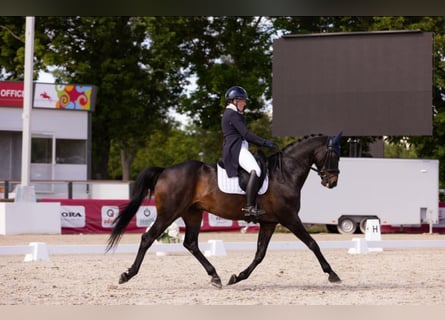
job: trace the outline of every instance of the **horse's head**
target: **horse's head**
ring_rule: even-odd
[[[337,184],[339,172],[340,148],[340,140],[342,133],[341,132],[335,136],[331,136],[327,137],[326,144],[315,151],[315,164],[318,170],[316,170],[321,178],[321,184],[328,188],[334,188]]]

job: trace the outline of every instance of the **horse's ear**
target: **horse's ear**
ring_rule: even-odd
[[[334,141],[333,141],[335,145],[338,144],[340,139],[342,135],[342,131],[341,131],[334,137]]]

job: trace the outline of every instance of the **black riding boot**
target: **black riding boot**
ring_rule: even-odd
[[[259,178],[256,174],[255,170],[251,171],[249,180],[246,187],[246,207],[241,209],[245,214],[245,216],[256,217],[257,217],[265,213],[264,211],[258,208],[257,209],[256,200],[258,191],[260,187],[259,182],[260,184]]]

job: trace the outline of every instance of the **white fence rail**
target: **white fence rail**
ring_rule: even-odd
[[[353,238],[352,241],[317,241],[318,245],[323,249],[349,249],[349,253],[366,253],[370,251],[381,251],[385,248],[398,248],[402,249],[417,248],[445,248],[445,240],[375,240],[371,241],[364,238]],[[25,261],[48,260],[50,255],[65,254],[105,254],[106,245],[50,245],[40,242],[32,242],[28,245],[6,246],[0,246],[0,255],[25,255]],[[226,255],[226,251],[252,251],[256,250],[257,242],[224,242],[221,240],[210,240],[206,243],[200,243],[200,247],[204,252],[206,256],[221,256]],[[181,243],[163,244],[165,243],[155,243],[150,247],[149,252],[154,252],[162,254],[167,254],[171,252],[188,252]],[[301,241],[278,241],[269,243],[268,250],[297,250],[308,249]],[[139,246],[138,244],[121,244],[109,251],[112,253],[136,253]]]

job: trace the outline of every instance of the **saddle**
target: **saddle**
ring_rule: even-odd
[[[222,159],[219,159],[217,163],[217,174],[218,186],[221,191],[226,193],[237,194],[245,194],[246,187],[249,179],[250,173],[243,169],[244,168],[239,167],[237,177],[228,177]],[[263,194],[267,191],[268,187],[267,164],[267,160],[265,155],[260,149],[254,156],[257,162],[261,169],[260,184],[261,186],[257,194]]]

